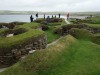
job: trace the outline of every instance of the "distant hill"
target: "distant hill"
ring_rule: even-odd
[[[16,11],[4,10],[0,10],[0,15],[8,15],[13,14],[11,15],[15,14],[13,15],[19,14],[23,14],[21,15],[27,14],[25,15],[32,14],[37,14],[35,13],[44,14],[48,14],[53,15],[51,14],[55,15],[61,13],[59,14],[66,15],[68,13],[70,13],[72,15],[82,15],[80,16],[89,15],[100,15],[100,11],[96,12],[45,12],[31,11]]]

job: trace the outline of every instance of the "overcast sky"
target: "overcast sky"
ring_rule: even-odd
[[[58,11],[73,12],[78,12],[93,11],[100,11],[100,0],[0,0],[0,10],[9,10],[24,11]]]

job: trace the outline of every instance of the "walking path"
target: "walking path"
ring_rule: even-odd
[[[1,68],[0,71],[1,72],[5,71],[7,68]]]
[[[67,24],[71,24],[67,19],[66,17],[62,16],[63,19],[64,17],[64,19]]]
[[[61,36],[60,38],[53,42],[47,45],[47,47],[53,45],[59,41],[59,40],[63,38]]]
[[[69,24],[71,23],[65,18],[64,18],[66,23]]]

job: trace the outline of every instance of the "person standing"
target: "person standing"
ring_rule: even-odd
[[[31,14],[30,19],[30,20],[32,23],[34,18],[33,18]]]
[[[60,19],[60,15],[59,13],[59,17]]]
[[[46,21],[47,21],[47,25],[49,25],[50,21],[50,17],[48,15]]]
[[[36,15],[36,20],[38,17],[38,12]]]
[[[67,21],[69,18],[69,12],[67,15]]]
[[[44,20],[45,18],[45,13],[44,15]]]
[[[53,19],[53,14],[52,17]]]

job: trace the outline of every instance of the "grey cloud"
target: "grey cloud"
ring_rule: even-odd
[[[33,11],[31,10],[38,11],[70,11],[68,12],[75,11],[99,11],[100,10],[99,6],[100,8],[100,3],[99,5],[100,1],[98,0],[0,0],[0,10],[27,10],[25,11],[29,10]]]

